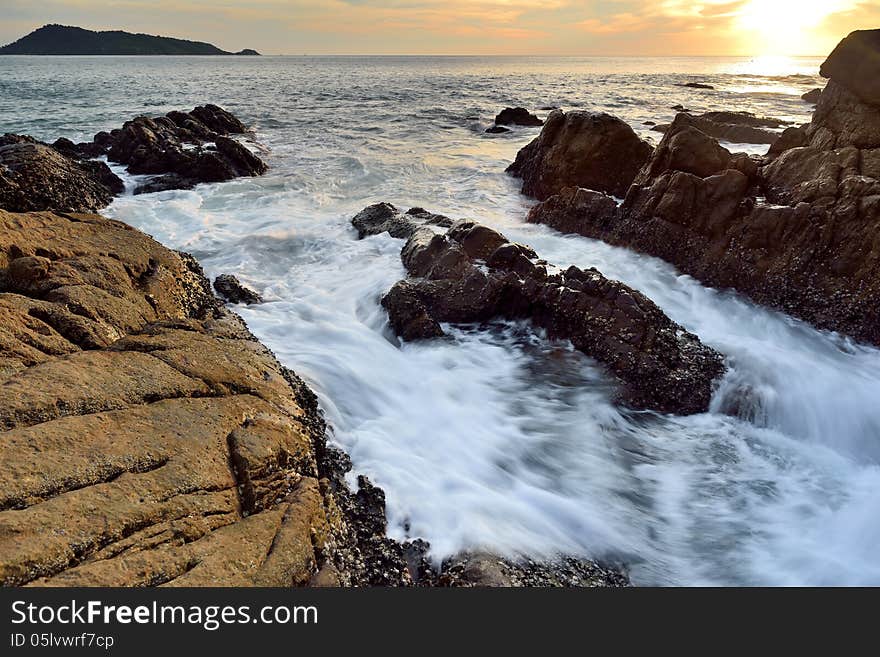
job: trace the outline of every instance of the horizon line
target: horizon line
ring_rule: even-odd
[[[261,53],[260,57],[471,57],[546,58],[574,58],[581,57],[614,59],[627,58],[825,58],[828,54],[663,54],[553,54],[549,53],[533,54],[485,53],[365,53],[313,52],[315,53]],[[159,54],[151,55],[129,54],[72,54],[68,55],[58,54],[0,54],[7,57],[101,57],[105,58],[120,57],[195,57],[218,58],[230,56],[240,59],[243,57],[232,52],[228,54]],[[247,57],[258,61],[259,57]]]

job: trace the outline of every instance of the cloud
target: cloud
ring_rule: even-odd
[[[44,23],[57,22],[95,29],[122,29],[210,41],[231,51],[250,46],[269,53],[393,53],[629,55],[690,54],[754,54],[773,48],[822,55],[850,30],[880,24],[880,4],[872,0],[335,0],[2,0],[4,20],[0,23],[0,42],[12,41]]]

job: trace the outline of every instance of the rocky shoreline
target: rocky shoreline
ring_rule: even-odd
[[[8,134],[0,143],[0,349],[3,499],[0,503],[0,584],[21,586],[626,586],[621,570],[563,556],[547,562],[505,559],[484,553],[458,555],[436,569],[425,542],[399,543],[386,536],[384,493],[363,476],[353,492],[346,482],[350,458],[327,442],[328,431],[314,393],[249,332],[242,320],[216,297],[197,262],[186,254],[173,252],[137,230],[94,213],[122,190],[121,182],[97,156],[127,165],[129,172],[152,174],[149,191],[263,173],[267,165],[231,136],[247,131],[230,113],[211,105],[154,119],[141,117],[81,145],[62,140],[50,145]],[[214,282],[218,293],[241,303],[260,299],[229,276]]]
[[[218,106],[208,105],[160,117],[138,117],[83,144],[60,139],[50,145],[21,134],[0,136],[0,428],[4,491],[0,497],[0,584],[12,586],[626,586],[625,569],[560,555],[552,560],[509,559],[476,550],[435,563],[425,541],[398,542],[388,537],[384,492],[362,476],[349,487],[350,457],[332,445],[315,395],[294,372],[284,367],[225,303],[261,303],[262,299],[230,275],[209,282],[193,257],[169,250],[145,234],[96,213],[125,187],[106,162],[144,176],[135,194],[261,175],[267,170],[244,123]],[[522,192],[538,200],[527,220],[662,258],[708,285],[736,289],[756,301],[865,342],[880,345],[880,92],[880,30],[848,35],[821,66],[828,85],[817,95],[812,122],[799,127],[738,112],[678,113],[655,148],[610,114],[554,111],[507,171],[522,179]],[[683,415],[705,412],[725,368],[724,356],[678,325],[642,293],[593,269],[557,268],[532,249],[478,223],[379,202],[351,219],[360,239],[385,233],[402,240],[400,257],[407,274],[381,299],[393,331],[402,340],[444,339],[446,324],[522,320],[598,360],[617,381],[618,402],[632,409]],[[541,121],[522,108],[507,108],[494,124],[538,127]],[[764,157],[729,152],[718,139],[769,144]]]
[[[531,212],[527,220],[633,249],[663,259],[708,285],[735,289],[756,301],[805,320],[819,328],[842,333],[861,341],[880,346],[880,176],[880,97],[875,91],[880,74],[880,30],[854,32],[843,40],[821,67],[821,74],[830,79],[820,95],[810,124],[788,128],[775,138],[764,158],[729,152],[715,138],[730,136],[712,127],[718,122],[680,112],[671,125],[663,127],[664,137],[645,162],[635,157],[573,177],[557,175],[559,171],[577,172],[583,161],[593,161],[630,150],[633,137],[620,128],[614,138],[619,147],[607,143],[608,130],[590,127],[580,116],[557,115],[551,123],[571,125],[568,140],[587,147],[548,150],[543,161],[530,156],[555,137],[549,119],[542,135],[522,151],[512,169],[524,179],[523,191],[541,201]],[[754,117],[743,128],[762,131],[774,121]],[[623,197],[621,204],[611,194]]]

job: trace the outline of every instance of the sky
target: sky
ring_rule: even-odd
[[[455,54],[656,56],[661,55],[826,55],[840,39],[852,30],[880,27],[880,0],[705,0],[698,2],[679,0],[127,0],[0,0],[0,44],[9,43],[48,22],[97,29],[120,29],[210,42],[229,51],[252,47],[265,54]]]

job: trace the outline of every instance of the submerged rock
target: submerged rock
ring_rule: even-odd
[[[785,125],[781,120],[765,117],[759,117],[747,112],[735,112],[719,111],[705,113],[701,115],[690,116],[693,125],[706,134],[715,138],[735,143],[773,144],[779,136],[779,133],[766,128],[778,128]],[[663,133],[669,129],[670,124],[655,125],[652,130]]]
[[[812,104],[817,104],[821,96],[822,90],[821,88],[816,88],[805,93],[801,96],[802,100]]]
[[[643,168],[615,216],[602,210],[610,205],[567,193],[550,199],[532,211],[532,219],[663,258],[708,285],[735,288],[761,303],[777,308],[822,327],[880,345],[880,193],[880,99],[874,104],[872,87],[880,77],[880,43],[856,32],[841,43],[821,70],[832,75],[820,97],[810,124],[785,130],[762,161],[728,152],[703,130],[705,122],[680,114],[664,135],[650,162]],[[857,64],[852,61],[852,49],[862,54]]]
[[[712,90],[716,88],[711,85],[705,83],[695,82],[687,82],[689,83],[678,84],[678,86],[689,88],[708,90]]]
[[[523,180],[522,193],[543,200],[567,187],[583,187],[622,196],[651,154],[652,146],[640,139],[628,124],[608,114],[577,111],[565,113],[558,110],[551,113],[539,137],[521,150],[507,171]]]
[[[506,108],[497,115],[494,122],[496,126],[506,126],[510,125],[525,126],[532,126],[536,127],[544,125],[543,121],[523,107]]]
[[[638,292],[617,281],[607,279],[594,269],[584,270],[573,267],[556,272],[537,259],[537,254],[527,246],[511,243],[498,232],[474,222],[459,221],[444,234],[427,227],[418,227],[411,233],[400,255],[410,278],[397,283],[382,300],[394,331],[406,340],[440,337],[443,322],[464,323],[487,321],[493,318],[527,319],[547,331],[550,338],[569,339],[576,348],[605,364],[621,381],[620,399],[629,406],[682,414],[697,413],[707,410],[715,379],[724,371],[721,356],[668,318],[654,303]]]
[[[249,305],[263,303],[263,298],[257,293],[241,284],[235,276],[227,274],[221,274],[214,279],[213,286],[216,292],[224,299],[228,302],[235,304],[244,303]]]
[[[78,212],[95,211],[109,204],[113,196],[123,191],[123,182],[102,162],[78,161],[67,156],[57,149],[29,137],[7,134],[0,138],[0,209],[23,212],[53,209],[61,211]]]
[[[509,128],[502,126],[498,125],[494,125],[486,129],[485,132],[489,134],[501,134],[513,132]]]

